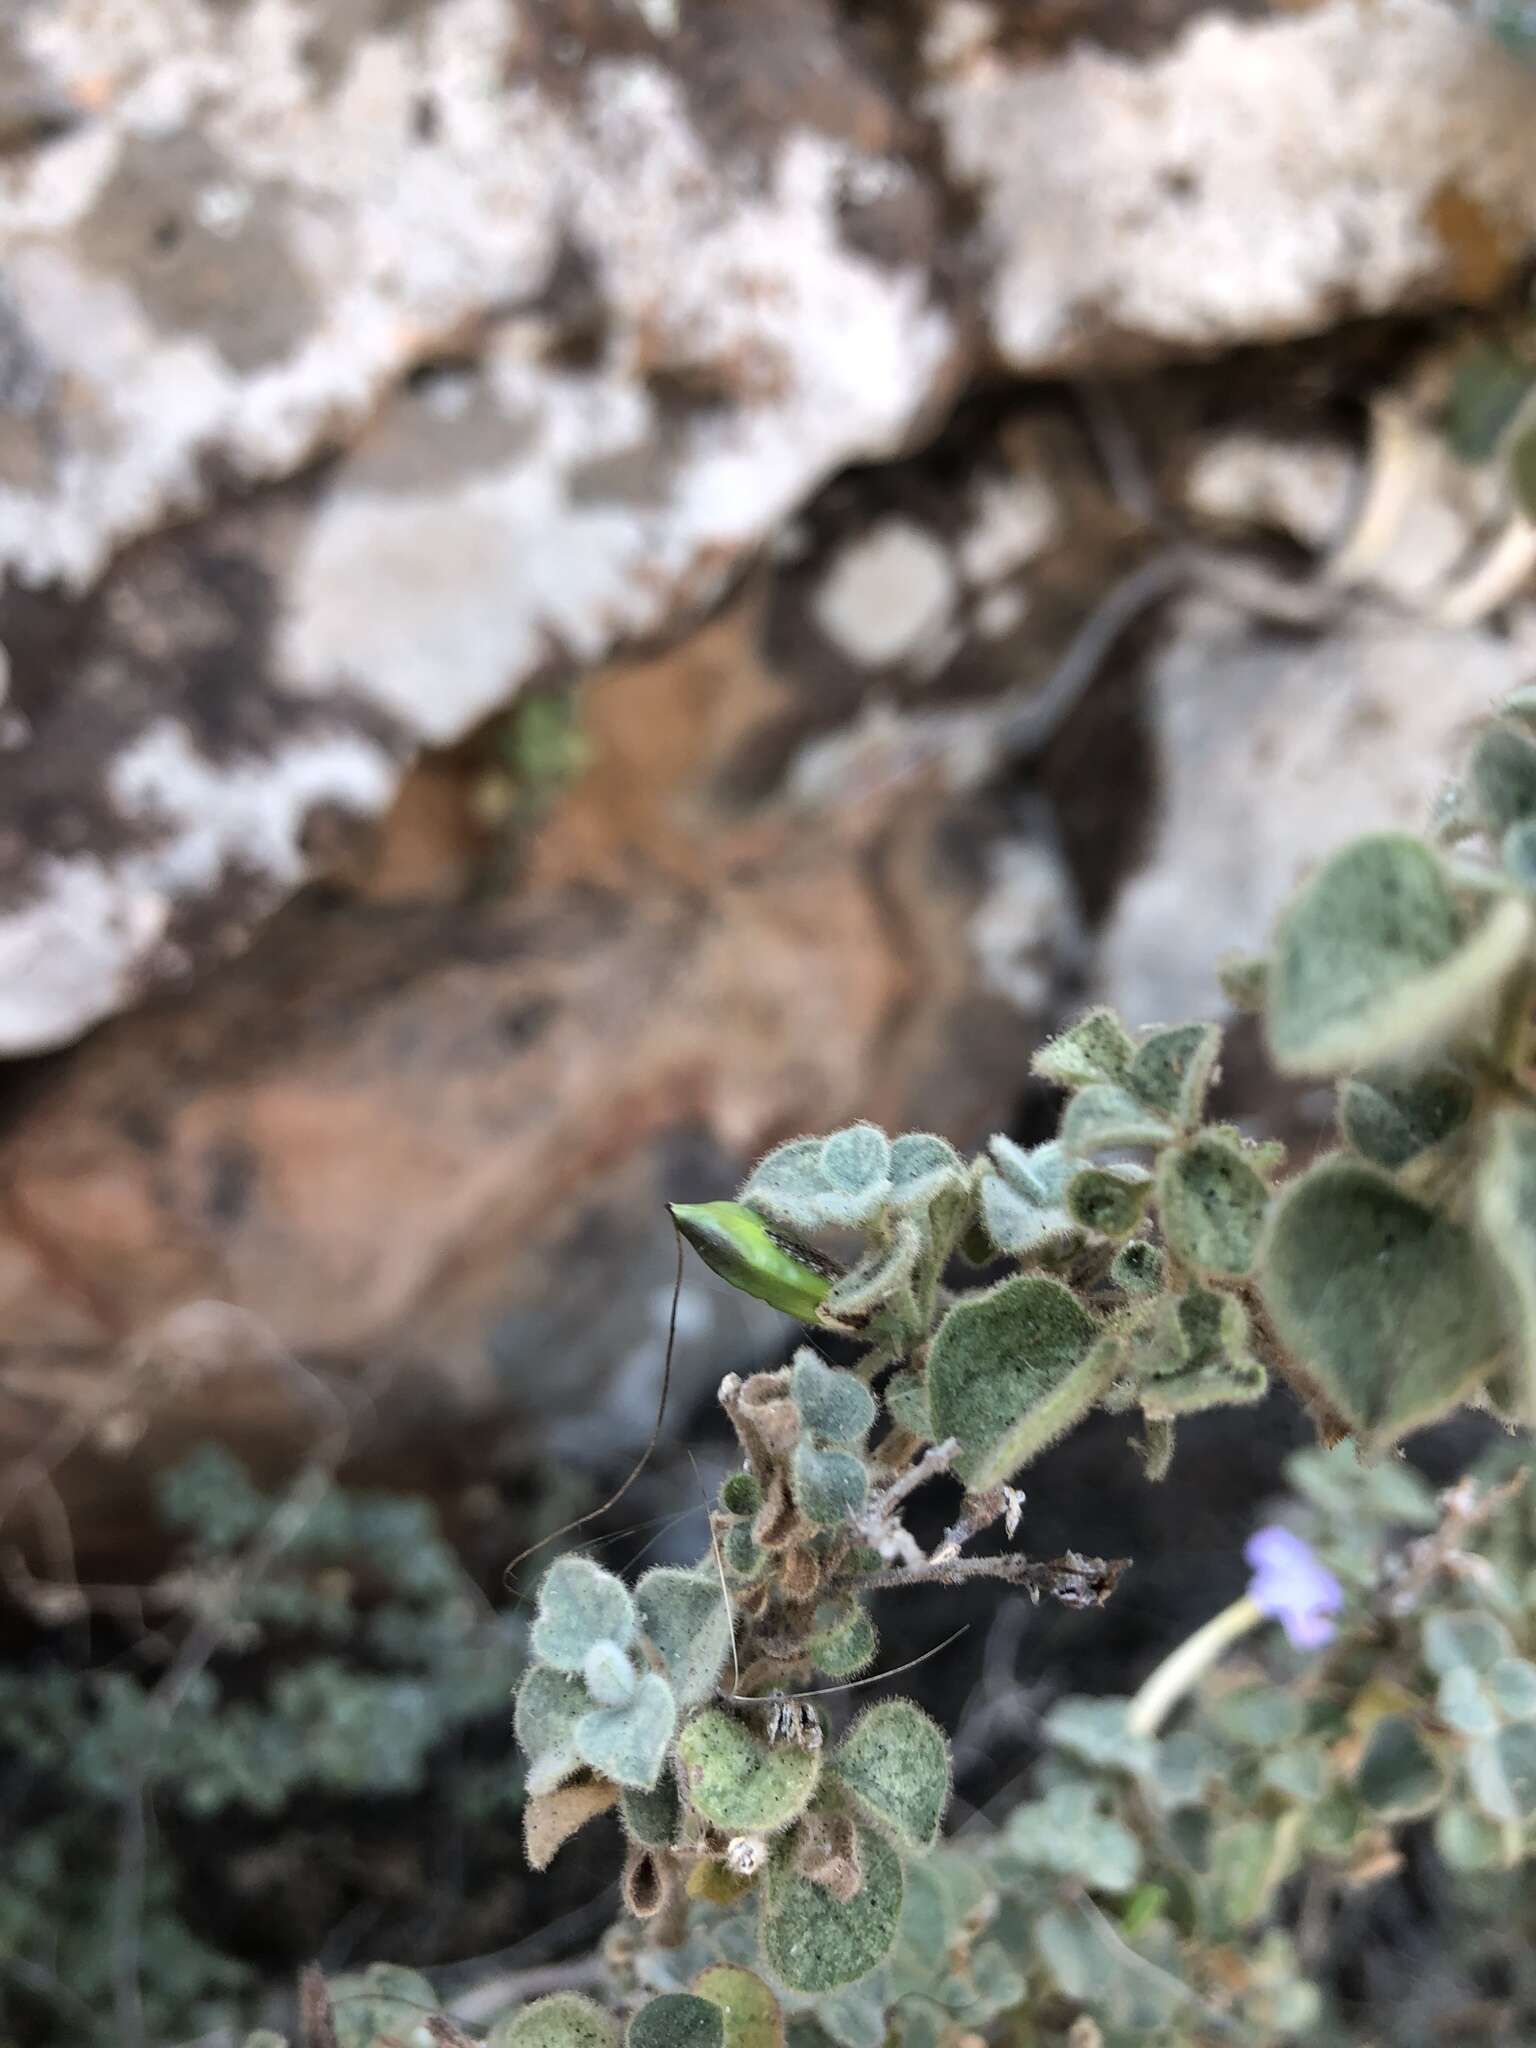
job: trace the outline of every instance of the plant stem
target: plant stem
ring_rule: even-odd
[[[1231,1645],[1267,1619],[1265,1611],[1246,1594],[1220,1612],[1176,1648],[1150,1675],[1132,1699],[1126,1722],[1129,1733],[1149,1737],[1156,1734],[1171,1711],[1219,1659]]]

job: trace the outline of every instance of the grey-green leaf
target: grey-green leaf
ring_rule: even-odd
[[[977,1492],[1000,1483],[1079,1419],[1096,1400],[1113,1375],[1114,1363],[1095,1346],[1097,1326],[1066,1286],[1043,1276],[1023,1275],[957,1302],[949,1311],[932,1342],[928,1371],[929,1406],[936,1440],[956,1436],[962,1448],[955,1469]]]
[[[936,1840],[949,1792],[950,1772],[948,1747],[942,1729],[909,1700],[884,1700],[866,1710],[855,1722],[831,1758],[830,1772],[852,1795],[868,1817],[889,1830],[905,1848],[915,1851],[928,1847]]]
[[[1282,1338],[1346,1424],[1380,1441],[1390,1441],[1450,1410],[1488,1368],[1504,1342],[1501,1318],[1483,1261],[1467,1231],[1362,1164],[1336,1157],[1312,1167],[1286,1190],[1275,1206],[1261,1261],[1262,1294]]]
[[[760,1923],[764,1961],[772,1974],[786,1989],[813,1997],[858,1981],[884,1961],[894,1944],[900,1920],[904,1887],[901,1862],[895,1850],[871,1827],[858,1828],[858,1854],[863,1883],[854,1898],[845,1902],[794,1869],[792,1850],[787,1846],[775,1854],[764,1881]]]
[[[583,1557],[566,1555],[552,1564],[540,1587],[537,1614],[529,1637],[535,1657],[558,1670],[574,1673],[582,1671],[588,1653],[597,1643],[610,1642],[624,1650],[633,1639],[636,1623],[634,1604],[628,1591],[616,1577]]]
[[[1159,1158],[1156,1181],[1159,1219],[1172,1253],[1203,1274],[1236,1277],[1246,1274],[1254,1261],[1270,1198],[1266,1183],[1236,1148],[1206,1133],[1179,1147],[1166,1149]]]
[[[721,1588],[711,1563],[708,1572],[662,1566],[643,1575],[635,1595],[643,1631],[662,1658],[670,1687],[680,1707],[702,1703],[712,1694],[730,1647],[732,1626]]]

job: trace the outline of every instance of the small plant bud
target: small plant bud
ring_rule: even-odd
[[[750,1472],[737,1472],[727,1476],[722,1485],[720,1495],[721,1506],[730,1514],[748,1518],[754,1516],[762,1505],[763,1495],[760,1483]]]

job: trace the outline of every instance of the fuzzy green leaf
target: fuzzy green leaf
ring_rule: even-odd
[[[555,1992],[498,2021],[487,2039],[486,2048],[618,2048],[620,2035],[617,2023],[591,1999],[573,1992]]]
[[[1468,778],[1469,793],[1482,823],[1496,839],[1513,826],[1536,820],[1536,742],[1513,724],[1493,722],[1484,728],[1473,751]]]
[[[1487,1675],[1487,1687],[1500,1711],[1507,1719],[1524,1721],[1536,1719],[1536,1665],[1516,1657],[1501,1658]]]
[[[1124,1085],[1148,1108],[1185,1130],[1198,1123],[1221,1048],[1221,1033],[1214,1024],[1192,1024],[1153,1031],[1138,1048]]]
[[[1435,1822],[1435,1841],[1438,1852],[1449,1868],[1456,1871],[1481,1871],[1494,1869],[1503,1864],[1505,1852],[1504,1834],[1498,1826],[1472,1807],[1456,1805],[1442,1808]]]
[[[1140,1403],[1149,1421],[1165,1421],[1222,1406],[1247,1405],[1262,1398],[1268,1387],[1268,1371],[1248,1352],[1249,1328],[1246,1309],[1233,1295],[1196,1288],[1186,1295],[1157,1302],[1145,1326],[1132,1337],[1131,1356],[1140,1375]]]
[[[706,1701],[713,1692],[731,1643],[731,1620],[711,1559],[706,1567],[692,1570],[663,1566],[645,1573],[635,1591],[642,1630],[662,1658],[669,1686],[679,1705],[685,1708]]]
[[[925,1442],[932,1440],[932,1424],[925,1376],[913,1369],[906,1369],[892,1376],[884,1388],[883,1397],[886,1408],[893,1422]]]
[[[1435,1046],[1484,1009],[1528,949],[1530,914],[1514,900],[1499,904],[1470,935],[1438,858],[1421,842],[1404,835],[1382,834],[1356,841],[1334,857],[1299,893],[1280,923],[1269,990],[1268,1027],[1272,1055],[1283,1072],[1323,1075],[1388,1061]]]
[[[1493,1117],[1477,1184],[1477,1218],[1494,1264],[1504,1283],[1517,1340],[1513,1380],[1519,1417],[1528,1424],[1536,1422],[1536,1117],[1524,1110],[1505,1109]]]
[[[776,1998],[765,1982],[753,1972],[727,1963],[709,1967],[694,1978],[691,1990],[718,2007],[724,2020],[725,2048],[784,2048],[785,2023]]]
[[[1261,1177],[1236,1149],[1209,1135],[1200,1135],[1184,1146],[1167,1148],[1159,1157],[1156,1182],[1159,1220],[1172,1253],[1203,1274],[1235,1276],[1247,1274],[1255,1256],[1269,1202],[1269,1191]]]
[[[517,1688],[514,1717],[514,1734],[528,1761],[527,1784],[531,1795],[550,1791],[577,1770],[581,1760],[575,1745],[575,1729],[592,1704],[581,1680],[543,1665],[532,1665]]]
[[[794,1498],[802,1514],[817,1529],[837,1529],[862,1509],[868,1492],[868,1473],[862,1460],[853,1453],[838,1449],[820,1449],[804,1440],[795,1446],[791,1467]]]
[[[1126,1079],[1135,1050],[1132,1039],[1115,1013],[1106,1007],[1091,1010],[1071,1028],[1039,1049],[1030,1063],[1034,1074],[1067,1089],[1078,1089],[1098,1082],[1121,1083]]]
[[[583,1716],[575,1729],[575,1743],[579,1756],[596,1771],[620,1786],[649,1790],[657,1784],[677,1723],[677,1706],[667,1682],[652,1671],[640,1675],[631,1698],[623,1707],[599,1707]]]
[[[722,1545],[723,1558],[729,1574],[738,1580],[751,1582],[759,1578],[767,1567],[769,1555],[756,1541],[750,1523],[740,1522],[726,1532]]]
[[[1536,1817],[1536,1725],[1526,1721],[1506,1726],[1493,1738],[1469,1743],[1465,1755],[1468,1782],[1479,1805],[1494,1820],[1524,1824]]]
[[[854,1798],[869,1818],[889,1830],[904,1847],[915,1852],[935,1842],[949,1794],[950,1768],[948,1747],[941,1729],[912,1702],[896,1698],[870,1707],[856,1720],[831,1759],[830,1772]]]
[[[665,1993],[650,2000],[632,2015],[625,2033],[626,2048],[725,2048],[725,2017],[716,2003],[690,1993]]]
[[[762,1507],[764,1498],[761,1484],[751,1472],[739,1471],[727,1476],[720,1489],[720,1505],[729,1514],[749,1518],[754,1517]]]
[[[1435,1068],[1420,1072],[1378,1069],[1350,1077],[1342,1086],[1338,1110],[1341,1134],[1351,1147],[1369,1162],[1394,1171],[1443,1141],[1465,1124],[1473,1106],[1473,1091],[1466,1078],[1451,1068]]]
[[[1500,846],[1500,854],[1507,876],[1520,888],[1527,891],[1536,891],[1536,821],[1529,820],[1510,827],[1503,836]]]
[[[811,1321],[830,1288],[831,1276],[776,1238],[755,1211],[739,1202],[717,1202],[694,1205],[670,1205],[675,1227],[713,1272],[741,1291],[803,1321]]]
[[[1026,1274],[955,1303],[933,1339],[927,1377],[935,1439],[957,1438],[962,1448],[955,1468],[971,1489],[980,1492],[1004,1480],[1088,1412],[1112,1377],[1116,1361],[1094,1343],[1098,1327],[1066,1286],[1049,1278]]]
[[[1141,1848],[1135,1836],[1120,1821],[1100,1811],[1100,1792],[1092,1785],[1072,1780],[1052,1787],[1042,1799],[1021,1804],[1011,1815],[1004,1830],[1007,1848],[1025,1867],[1079,1880],[1099,1891],[1122,1894],[1133,1887],[1141,1871]]]
[[[965,1187],[966,1167],[956,1149],[946,1139],[930,1133],[908,1133],[897,1137],[892,1143],[889,1170],[891,1197],[895,1204],[908,1211],[926,1208],[942,1193],[954,1186]]]
[[[381,2048],[381,2044],[398,2042],[401,2048],[425,2048],[431,2038],[427,2026],[428,2018],[442,2009],[430,1982],[417,1971],[387,1963],[375,1963],[332,1979],[327,1986],[335,2022],[337,2048]]]
[[[1105,1150],[1145,1146],[1160,1147],[1176,1136],[1172,1122],[1155,1113],[1127,1089],[1099,1083],[1084,1089],[1070,1103],[1061,1123],[1061,1144],[1069,1154],[1088,1155]]]
[[[653,1788],[647,1790],[632,1788],[624,1791],[621,1798],[621,1810],[626,1830],[632,1839],[646,1847],[666,1848],[676,1841],[681,1810],[676,1779],[670,1771],[664,1771]]]
[[[789,1743],[771,1747],[757,1738],[743,1723],[716,1709],[708,1709],[686,1724],[678,1742],[689,1802],[710,1824],[728,1833],[768,1834],[786,1826],[806,1808],[820,1775],[820,1755]]]
[[[529,1637],[533,1653],[540,1661],[562,1672],[582,1672],[588,1652],[598,1643],[609,1642],[624,1650],[632,1641],[637,1621],[630,1593],[616,1577],[581,1556],[565,1556],[553,1563],[540,1586],[537,1614]]]
[[[884,1132],[870,1123],[859,1123],[828,1136],[823,1143],[819,1160],[823,1176],[832,1187],[854,1195],[886,1186],[890,1179],[891,1145]]]
[[[1436,1704],[1439,1717],[1460,1733],[1471,1736],[1487,1736],[1497,1731],[1501,1718],[1493,1699],[1476,1673],[1463,1666],[1444,1673],[1438,1690]]]
[[[1207,1886],[1219,1911],[1219,1925],[1235,1930],[1249,1927],[1269,1913],[1278,1889],[1295,1868],[1298,1816],[1290,1815],[1275,1821],[1256,1817],[1239,1819],[1217,1830],[1212,1838]]]
[[[982,1220],[988,1237],[999,1252],[1022,1259],[1076,1238],[1077,1230],[1064,1206],[1044,1206],[1030,1199],[1000,1174],[991,1171],[982,1173],[978,1183]]]
[[[988,1152],[996,1171],[1009,1186],[1032,1206],[1045,1209],[1059,1209],[1064,1201],[1066,1185],[1077,1165],[1059,1141],[1054,1140],[1026,1150],[1001,1134],[995,1134],[988,1140]]]
[[[1408,1196],[1367,1166],[1336,1157],[1312,1168],[1286,1190],[1275,1207],[1261,1262],[1263,1296],[1282,1339],[1345,1422],[1379,1442],[1388,1442],[1450,1410],[1492,1363],[1503,1334],[1488,1278],[1468,1232]]]
[[[1425,1660],[1431,1670],[1440,1676],[1460,1668],[1483,1674],[1512,1653],[1513,1647],[1508,1631],[1494,1616],[1476,1611],[1432,1613],[1424,1625],[1423,1644]]]
[[[626,1705],[633,1695],[637,1675],[628,1656],[614,1642],[604,1641],[593,1645],[587,1654],[583,1668],[583,1680],[592,1700],[601,1706],[618,1707]]]
[[[1116,1168],[1091,1166],[1079,1170],[1068,1183],[1067,1208],[1072,1220],[1087,1232],[1114,1240],[1127,1238],[1141,1222],[1151,1193],[1151,1179],[1145,1170],[1127,1167]]]
[[[1407,1819],[1432,1811],[1443,1794],[1444,1780],[1438,1764],[1408,1715],[1388,1714],[1374,1725],[1355,1775],[1355,1788],[1364,1804],[1382,1818]]]
[[[763,1956],[771,1973],[788,1990],[814,1997],[858,1981],[883,1962],[894,1944],[900,1920],[904,1888],[902,1866],[896,1852],[874,1829],[858,1828],[858,1854],[863,1883],[855,1896],[845,1902],[795,1870],[791,1845],[776,1851],[765,1877],[760,1917]]]
[[[916,1318],[912,1294],[914,1273],[923,1254],[923,1237],[909,1217],[901,1216],[886,1222],[887,1235],[873,1243],[862,1257],[830,1287],[816,1318],[823,1326],[860,1331],[883,1309],[910,1322]]]
[[[1110,1276],[1112,1283],[1131,1297],[1149,1297],[1161,1292],[1166,1283],[1166,1260],[1161,1250],[1146,1240],[1135,1240],[1122,1248],[1111,1265]]]
[[[862,1442],[876,1420],[877,1408],[874,1396],[853,1372],[828,1366],[809,1346],[796,1350],[791,1368],[791,1394],[807,1434],[822,1445],[850,1445]]]
[[[1043,1730],[1052,1742],[1095,1769],[1141,1775],[1152,1770],[1154,1745],[1149,1738],[1130,1733],[1127,1724],[1128,1702],[1118,1699],[1069,1695],[1057,1701],[1044,1717]]]
[[[820,1672],[835,1679],[851,1677],[867,1668],[876,1655],[877,1637],[872,1620],[862,1605],[852,1598],[822,1603],[816,1610],[814,1632],[806,1641],[806,1651]]]

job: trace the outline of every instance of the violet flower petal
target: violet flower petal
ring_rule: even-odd
[[[1344,1606],[1344,1593],[1339,1583],[1302,1539],[1281,1525],[1269,1525],[1253,1533],[1243,1552],[1254,1573],[1248,1589],[1249,1596],[1266,1614],[1280,1621],[1292,1646],[1303,1650],[1319,1649],[1332,1640],[1336,1630],[1332,1619]]]

